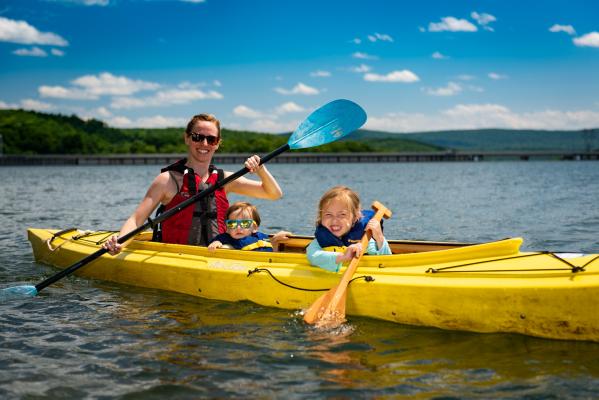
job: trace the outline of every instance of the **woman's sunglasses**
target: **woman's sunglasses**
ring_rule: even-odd
[[[206,140],[207,144],[211,145],[215,145],[219,142],[220,138],[216,136],[206,135],[201,134],[197,133],[192,133],[188,136],[190,136],[193,142],[201,142],[205,140]]]
[[[250,219],[240,219],[234,220],[228,219],[224,221],[227,228],[228,229],[235,229],[239,226],[243,229],[247,229],[251,228],[254,223],[254,220]]]

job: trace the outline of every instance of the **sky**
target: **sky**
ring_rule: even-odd
[[[195,113],[213,113],[226,128],[278,133],[293,131],[310,112],[333,99],[347,98],[361,105],[369,116],[365,128],[399,133],[459,129],[497,128],[561,130],[599,128],[599,0],[455,0],[449,1],[357,0],[0,0],[0,109],[18,108],[99,119],[114,127],[183,127]]]

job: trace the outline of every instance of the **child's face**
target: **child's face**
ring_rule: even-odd
[[[347,233],[351,228],[355,221],[351,211],[346,202],[338,198],[334,198],[325,205],[321,212],[321,224],[337,237],[341,237]]]
[[[238,220],[238,222],[233,228],[227,227],[227,232],[232,238],[237,239],[241,239],[248,236],[257,231],[257,227],[255,222],[253,221],[250,211],[241,209],[234,212],[229,215],[228,220]],[[249,228],[243,228],[239,222],[239,220],[252,220],[252,222]]]

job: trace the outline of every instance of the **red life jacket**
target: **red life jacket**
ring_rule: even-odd
[[[200,245],[206,245],[217,235],[226,231],[225,222],[225,217],[229,204],[226,194],[225,189],[222,187],[162,222],[160,227],[154,233],[154,240],[169,243]],[[195,194],[223,179],[224,173],[222,169],[216,169],[213,165],[209,165],[209,175],[206,181],[202,182],[200,176],[196,175],[192,169],[185,166],[187,159],[183,159],[161,170],[162,172],[171,171],[183,174],[182,185],[178,192],[166,206],[159,208],[158,213],[171,209]]]

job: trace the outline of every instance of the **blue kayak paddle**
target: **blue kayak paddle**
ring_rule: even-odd
[[[318,146],[332,142],[346,136],[363,125],[367,118],[364,110],[354,102],[342,98],[328,103],[311,113],[298,127],[289,138],[286,144],[261,158],[260,164],[264,164],[273,158],[290,149],[300,149]],[[143,225],[118,238],[117,243],[122,244],[143,231],[150,228],[172,216],[223,186],[235,180],[249,172],[249,170],[245,167],[235,173],[217,182],[212,186],[196,194],[177,206],[161,214],[154,219],[150,219]],[[0,289],[0,299],[24,297],[25,296],[32,297],[48,286],[62,278],[71,274],[109,251],[102,248],[73,265],[53,275],[34,286],[30,285],[24,285]]]

